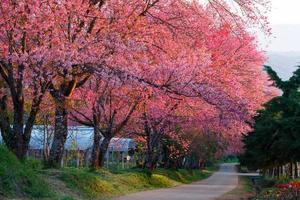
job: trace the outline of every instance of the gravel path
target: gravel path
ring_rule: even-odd
[[[207,179],[197,182],[190,184],[167,189],[154,190],[136,193],[121,197],[120,197],[115,200],[212,200],[223,195],[224,194],[234,189],[238,184],[238,176],[236,172],[235,165],[233,164],[222,164],[218,172],[216,172],[211,176]]]

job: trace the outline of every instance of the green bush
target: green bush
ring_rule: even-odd
[[[272,187],[276,184],[276,180],[268,178],[264,178],[262,179],[260,184],[262,188],[268,188]]]

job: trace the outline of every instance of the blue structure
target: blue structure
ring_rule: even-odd
[[[89,160],[93,143],[93,128],[84,126],[68,126],[68,136],[65,145],[65,155],[63,160],[62,165],[68,161],[67,157],[71,154],[76,154],[77,158],[75,160],[77,166],[84,165],[79,163],[87,164]],[[45,151],[49,152],[54,131],[54,127],[52,126],[47,127],[43,126],[34,126],[32,132],[31,138],[29,146],[28,156],[30,156],[38,158],[42,158]],[[106,155],[106,161],[107,165],[114,162],[119,161],[124,165],[124,160],[127,159],[128,161],[128,152],[134,150],[136,146],[135,140],[128,138],[112,138],[108,148],[108,151]],[[2,142],[2,138],[0,133],[0,143]]]

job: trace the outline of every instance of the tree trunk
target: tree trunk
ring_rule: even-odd
[[[269,177],[272,177],[273,168],[270,168],[268,169],[269,173]]]
[[[43,159],[44,163],[48,163],[47,162],[49,158],[49,149],[48,140],[49,138],[48,125],[47,126],[45,122],[44,124],[44,128],[43,132],[44,130],[43,145]]]
[[[13,136],[11,140],[7,146],[9,150],[13,152],[19,159],[24,159],[28,150],[28,146],[29,146],[28,142],[26,143],[23,139],[23,130],[19,128],[13,130]]]
[[[159,157],[158,160],[160,164],[161,167],[168,168],[169,156],[169,154],[168,149],[166,145],[162,145],[161,150],[161,151],[158,157]]]
[[[154,152],[151,151],[151,149],[148,149],[147,152],[145,159],[144,168],[151,170],[153,170],[154,169],[156,165]]]
[[[15,153],[18,158],[23,159],[28,151],[31,134],[35,119],[40,107],[41,102],[44,95],[48,88],[48,84],[45,82],[42,83],[35,78],[32,83],[33,83],[33,92],[30,111],[27,119],[25,122],[24,115],[24,105],[25,107],[24,92],[25,87],[24,84],[25,66],[22,64],[15,66],[10,62],[6,63],[3,60],[0,65],[0,75],[5,83],[5,89],[7,89],[7,94],[3,96],[0,100],[0,128],[3,139],[6,145],[9,149]],[[9,112],[7,104],[8,94],[11,98],[10,101],[12,101],[13,115],[13,120],[11,123],[9,115],[10,111]],[[22,43],[24,52],[26,48],[26,38]],[[17,76],[15,76],[15,72],[17,72]]]
[[[21,97],[20,101],[15,100],[14,105],[13,103],[14,109],[14,111],[12,127],[10,125],[10,121],[8,116],[7,105],[7,97],[5,96],[1,98],[0,105],[0,116],[1,114],[0,121],[0,125],[1,133],[3,140],[5,143],[8,149],[14,153],[19,159],[23,159],[25,157],[28,150],[32,127],[33,127],[33,123],[28,123],[26,124],[26,128],[24,130],[24,102]]]
[[[14,110],[13,129],[14,137],[15,137],[11,143],[11,147],[13,151],[17,156],[17,157],[22,158],[25,156],[26,152],[24,154],[25,147],[23,147],[23,143],[24,143],[23,139],[24,121],[24,103],[23,98],[20,98],[14,97],[18,99],[14,101],[13,100]]]
[[[290,178],[293,179],[293,162],[290,162],[290,169],[289,167],[290,171]]]
[[[62,158],[63,158],[64,148],[68,133],[68,112],[66,103],[66,99],[62,99],[59,104],[58,102],[56,105],[55,116],[55,123],[54,136],[50,152],[49,161],[48,163],[49,167],[60,167]]]
[[[54,136],[50,152],[49,161],[48,163],[49,167],[59,167],[62,159],[63,158],[64,148],[68,133],[68,111],[67,106],[68,100],[72,95],[75,89],[81,87],[89,79],[90,75],[89,74],[81,80],[78,80],[79,76],[74,78],[75,79],[69,80],[65,77],[63,82],[57,90],[51,82],[49,89],[51,95],[54,99],[56,103],[55,117],[55,121]]]
[[[147,139],[147,151],[145,159],[144,168],[151,170],[152,170],[156,167],[158,159],[158,154],[157,156],[159,144],[159,134],[157,133],[149,133]]]
[[[90,166],[95,169],[100,168],[99,156],[100,154],[100,144],[102,136],[98,128],[96,127],[94,127],[94,133],[93,144],[91,158]]]
[[[191,155],[187,157],[187,159],[186,168],[191,169],[193,169],[193,156]]]
[[[294,178],[298,178],[298,166],[296,161],[294,164],[295,168],[294,166]]]
[[[99,156],[99,166],[100,168],[104,167],[105,156],[107,152],[111,138],[112,137],[104,137],[102,143],[101,141]]]

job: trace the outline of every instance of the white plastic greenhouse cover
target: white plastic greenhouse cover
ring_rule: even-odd
[[[81,150],[85,150],[91,148],[93,143],[93,128],[89,127],[81,126],[70,126],[68,129],[68,137],[65,146],[66,149],[74,148],[78,148]],[[135,143],[133,139],[127,138],[112,138],[112,139],[109,145],[109,150],[112,151],[123,151],[125,152],[132,148],[134,149],[135,147]],[[44,127],[42,126],[34,126],[30,142],[30,149],[41,149],[43,148],[44,132]],[[49,130],[53,130],[53,126],[47,129]],[[0,143],[2,142],[2,138],[0,133]]]

